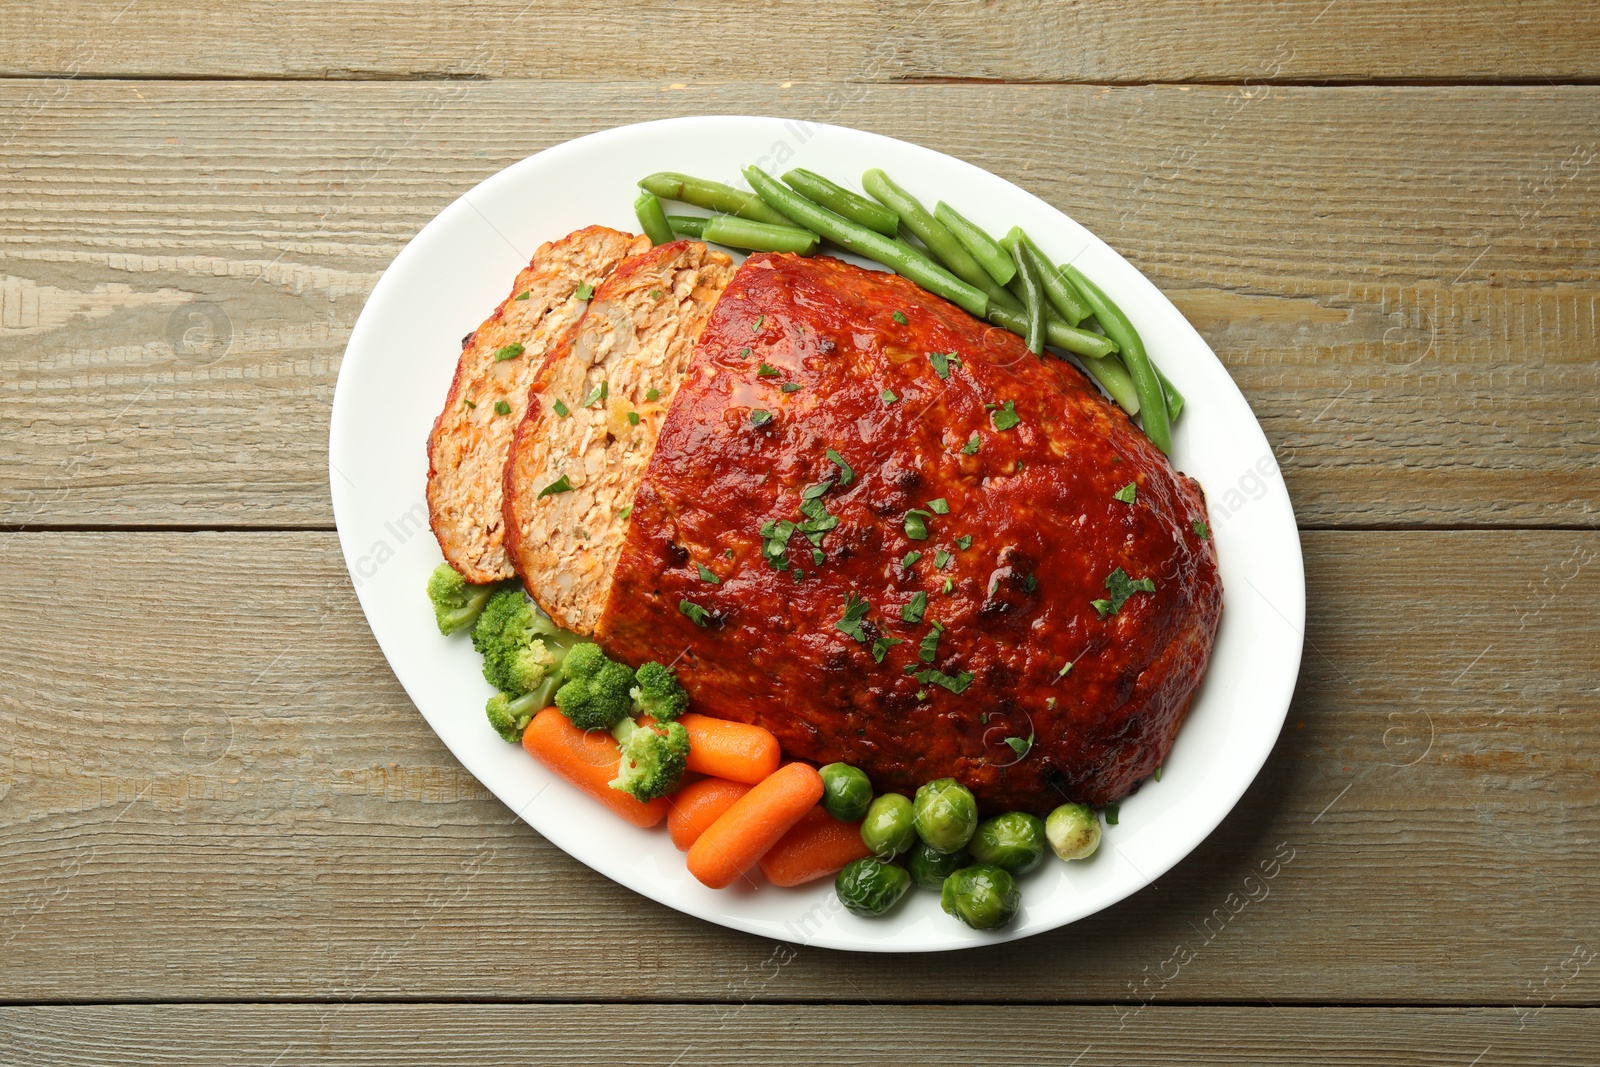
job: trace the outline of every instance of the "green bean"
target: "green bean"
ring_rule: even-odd
[[[634,206],[638,220],[643,231],[650,239],[653,245],[662,245],[675,239],[672,229],[667,220],[659,199],[651,193],[645,191],[636,200]]]
[[[819,240],[816,234],[789,226],[778,226],[727,215],[718,215],[711,218],[703,228],[703,239],[736,248],[767,252],[791,252],[808,256],[815,251]]]
[[[1170,454],[1172,446],[1169,413],[1161,382],[1136,330],[1120,309],[1089,279],[1073,265],[1067,264],[1061,268],[1092,310],[1096,319],[1109,336],[1117,342],[1124,364],[1136,388],[1141,407],[1141,424],[1150,440],[1165,453]]]
[[[990,275],[943,224],[936,219],[912,196],[896,184],[881,170],[874,168],[863,174],[863,187],[874,197],[885,204],[899,215],[902,226],[925,245],[934,259],[960,279],[984,291],[992,302],[1021,309],[1023,305]]]
[[[1016,275],[1016,264],[1008,252],[986,232],[968,220],[945,202],[940,200],[934,211],[935,218],[947,228],[999,285],[1007,285]]]
[[[783,175],[783,181],[802,195],[844,217],[892,238],[898,235],[899,217],[891,210],[807,169],[795,168]]]
[[[1035,242],[1020,228],[1014,227],[1007,235],[1003,242],[1007,248],[1028,257],[1038,272],[1046,298],[1060,316],[1070,325],[1076,326],[1091,313],[1071,284],[1043,254]]]
[[[1080,356],[1080,363],[1093,380],[1119,405],[1130,418],[1136,417],[1141,409],[1135,386],[1125,367],[1115,356],[1096,358]]]
[[[766,203],[789,218],[793,224],[805,227],[845,248],[880,263],[905,276],[928,291],[951,301],[981,319],[989,309],[989,298],[985,293],[899,243],[822,207],[777,181],[755,166],[748,166],[744,172],[747,180]]]
[[[667,221],[674,233],[680,236],[698,239],[702,237],[705,228],[710,220],[706,217],[698,216],[666,215]]]
[[[1069,326],[1057,318],[1047,316],[1044,326],[1046,343],[1077,355],[1095,358],[1107,356],[1119,350],[1117,344],[1108,337],[1079,328]],[[986,317],[990,322],[1022,337],[1026,337],[1027,317],[1025,312],[992,305]]]
[[[681,201],[715,212],[730,214],[775,225],[793,225],[788,219],[765,203],[759,196],[720,183],[673,172],[659,172],[640,179],[639,186],[661,198]]]
[[[1172,423],[1176,423],[1185,404],[1185,398],[1157,366],[1156,373],[1161,382],[1166,399],[1169,418]]]
[[[1026,316],[1026,329],[1023,335],[1027,348],[1035,354],[1042,354],[1044,345],[1045,317],[1045,299],[1035,264],[1027,255],[1024,247],[1019,244],[1016,248],[1015,260],[1023,293]]]

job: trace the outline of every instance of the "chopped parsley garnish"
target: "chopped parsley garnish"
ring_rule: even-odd
[[[928,502],[928,509],[933,513],[939,515],[944,515],[949,513],[949,506],[947,500],[941,497]]]
[[[945,627],[936,621],[932,621],[932,630],[923,637],[919,645],[919,659],[924,663],[932,663],[936,657],[939,642]]]
[[[645,398],[648,402],[652,402],[658,400],[660,396],[660,391],[656,388],[649,388],[645,394]]]
[[[1047,709],[1054,710],[1057,703],[1057,697],[1050,697],[1046,699]]]
[[[923,554],[919,551],[913,550],[907,552],[900,562],[903,569],[908,569],[919,560]]]
[[[908,318],[901,312],[897,310],[892,313],[892,319],[897,323],[901,325],[908,325]]]
[[[536,499],[542,499],[549,496],[572,491],[573,489],[567,475],[563,475],[558,479],[545,487],[538,493]]]
[[[1119,821],[1120,805],[1116,803],[1108,803],[1103,810],[1104,818],[1107,825],[1117,825]]]
[[[754,323],[752,328],[753,332],[759,332],[761,329],[764,322],[764,314],[758,316]]]
[[[946,577],[943,584],[943,593],[948,594],[952,592],[954,585],[953,579]]]
[[[974,431],[970,438],[960,450],[961,454],[968,455],[972,455],[978,452],[980,445],[980,436],[978,432]]]
[[[1034,745],[1034,735],[1030,733],[1027,738],[1015,737],[1007,737],[1003,740],[1012,749],[1019,759],[1025,757]]]
[[[637,426],[640,422],[640,416],[638,412],[631,411],[627,413],[627,418],[630,425]]]
[[[633,505],[629,504],[618,511],[618,517],[624,519],[628,518],[631,514],[633,510]]]
[[[752,427],[758,428],[771,422],[773,416],[770,411],[763,409],[753,409],[750,415],[750,422]]]
[[[792,579],[796,582],[803,580],[806,576],[806,572],[797,568],[791,572]]]
[[[662,291],[658,289],[653,289],[649,291],[649,295],[652,299],[659,300],[664,295]]]
[[[853,470],[841,455],[831,448],[826,451],[826,459],[836,465],[840,470],[840,478],[839,485],[842,487],[850,485],[853,481],[855,476]]]
[[[495,354],[495,361],[498,362],[518,358],[526,351],[522,344],[513,342],[498,349]]]
[[[921,621],[926,611],[928,599],[926,591],[918,591],[913,595],[912,600],[902,607],[901,614],[902,620],[909,623],[917,623]]]
[[[529,299],[531,294],[530,291],[524,291],[516,296],[514,299],[518,301],[525,301]]]
[[[950,371],[950,354],[935,352],[929,352],[928,357],[939,379],[948,379]]]
[[[807,501],[817,499],[825,495],[828,490],[832,488],[833,483],[830,479],[807,486],[802,491],[801,497],[802,501]]]
[[[758,363],[757,373],[759,377],[776,377],[781,373],[778,369],[763,361]]]
[[[806,535],[814,546],[819,545],[827,532],[837,527],[838,523],[837,517],[827,512],[819,496],[803,498],[800,508],[801,513],[806,516],[806,520],[798,524],[797,529]],[[818,483],[823,492],[833,483]]]
[[[862,623],[870,610],[870,604],[862,597],[850,592],[847,596],[844,614],[835,624],[835,628],[858,641],[864,643],[867,638]]]
[[[1037,590],[1038,582],[1037,577],[1033,574],[1027,574],[1023,580],[1023,590],[1031,594]]]
[[[608,380],[603,380],[581,400],[580,406],[586,408],[591,407],[597,403],[608,398],[609,389]]]
[[[752,349],[748,346],[741,348],[737,356],[742,359],[747,359],[752,353]]]
[[[475,410],[477,406],[472,400],[463,398],[463,403],[467,408]]]
[[[826,561],[826,554],[819,548],[812,548],[812,554],[813,564],[820,567]]]
[[[495,402],[493,409],[497,415],[505,416],[511,414],[511,408],[508,402],[501,400]]]
[[[555,413],[558,417],[565,418],[570,415],[570,410],[561,398],[557,398],[552,406]]]
[[[955,543],[958,549],[964,550],[970,547],[973,539],[971,535],[962,535],[955,538]]]
[[[1192,527],[1196,535],[1202,540],[1210,540],[1210,530],[1208,524],[1201,520],[1196,520],[1192,523]]]
[[[800,383],[792,382],[787,382],[780,385],[780,390],[785,393],[792,393],[799,390],[801,387]]]
[[[944,569],[954,557],[947,551],[941,549],[936,552],[934,564],[937,569]]]
[[[1065,663],[1063,667],[1059,671],[1057,677],[1064,677],[1073,669],[1073,663],[1069,661]]]
[[[698,627],[706,628],[710,614],[705,608],[687,599],[681,599],[678,606],[680,613],[691,619]]]
[[[1014,407],[1014,401],[1007,400],[1000,407],[992,412],[992,424],[997,431],[1003,431],[1011,429],[1020,423],[1020,418],[1016,413]]]
[[[773,569],[781,571],[790,568],[786,553],[788,542],[796,530],[796,524],[788,520],[780,521],[769,520],[761,527],[760,532],[763,538],[762,555]]]
[[[973,680],[974,676],[968,672],[962,672],[954,676],[950,675],[931,667],[916,672],[914,676],[917,680],[926,684],[936,684],[955,694],[963,693]]]
[[[1132,504],[1136,501],[1137,486],[1135,482],[1130,482],[1125,486],[1114,494],[1114,499],[1128,504]]]
[[[714,585],[721,585],[721,578],[704,565],[696,562],[697,571],[701,580]]]
[[[1118,612],[1130,597],[1137,591],[1154,592],[1155,586],[1152,578],[1131,579],[1122,568],[1118,567],[1105,579],[1105,587],[1112,593],[1110,598],[1091,601],[1101,619]]]
[[[931,513],[918,509],[911,509],[906,512],[904,520],[904,530],[907,537],[913,540],[925,540],[929,537],[926,522],[927,518],[931,518]]]
[[[882,400],[885,405],[891,405],[897,402],[899,398],[891,389],[885,388],[880,395]]]
[[[590,283],[584,282],[578,286],[575,295],[581,301],[587,301],[591,299],[594,292],[594,288]]]
[[[889,649],[904,642],[902,639],[885,636],[876,639],[873,643],[871,650],[875,663],[882,663]]]
[[[1162,776],[1162,767],[1158,766],[1153,774],[1154,781],[1159,782]]]

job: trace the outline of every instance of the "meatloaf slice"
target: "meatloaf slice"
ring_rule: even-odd
[[[577,293],[581,285],[599,286],[625,257],[649,247],[648,239],[594,225],[539,247],[527,267],[520,271],[510,294],[484,323],[464,340],[454,379],[428,441],[429,468],[427,494],[431,524],[446,560],[471,583],[486,583],[513,576],[503,541],[502,474],[512,437],[527,408],[528,389],[551,351],[576,322],[587,304]]]
[[[693,241],[675,241],[629,257],[598,289],[578,326],[551,356],[531,391],[528,410],[516,433],[504,471],[504,522],[511,561],[532,598],[560,625],[581,634],[591,633],[606,600],[636,490],[652,454],[663,419],[681,383],[700,332],[734,270],[730,257]]]
[[[624,662],[673,662],[698,710],[772,729],[788,758],[859,765],[879,790],[910,793],[925,781],[951,775],[973,789],[983,810],[1047,812],[1066,799],[1101,805],[1129,793],[1165,759],[1208,660],[1223,601],[1202,493],[1069,363],[1031,355],[1014,335],[992,328],[901,278],[824,258],[751,256],[716,306],[640,486],[595,639]]]

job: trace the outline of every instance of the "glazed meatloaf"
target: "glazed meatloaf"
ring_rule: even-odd
[[[1099,806],[1124,796],[1163,762],[1206,665],[1221,612],[1221,587],[1202,494],[1071,364],[1032,355],[1009,333],[989,327],[904,279],[827,259],[757,254],[737,273],[712,312],[638,490],[613,573],[591,591],[603,603],[595,638],[614,656],[634,664],[653,659],[676,665],[698,711],[766,726],[791,758],[859,765],[880,791],[912,792],[922,782],[951,775],[973,789],[984,811],[1025,810],[1042,814],[1067,799]]]

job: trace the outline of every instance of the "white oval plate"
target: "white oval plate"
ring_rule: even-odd
[[[373,632],[408,695],[457,758],[523,820],[575,858],[644,896],[717,924],[793,942],[865,951],[932,951],[989,944],[1051,930],[1105,908],[1151,883],[1199,844],[1225,817],[1262,766],[1283,724],[1301,656],[1305,586],[1297,529],[1272,450],[1242,395],[1207,344],[1153,285],[1107,245],[1037,197],[975,166],[920,146],[852,129],[765,117],[690,117],[616,128],[553,147],[497,173],[450,205],[411,241],[381,278],[354,328],[338,378],[330,431],[330,482],[342,550]],[[1054,259],[1074,261],[1109,292],[1136,324],[1152,355],[1188,399],[1175,436],[1175,459],[1207,489],[1225,589],[1225,611],[1209,669],[1159,782],[1148,782],[1124,803],[1095,858],[1070,865],[1051,860],[1022,879],[1023,911],[1001,933],[976,933],[940,911],[936,895],[914,890],[890,917],[868,920],[843,911],[828,880],[794,890],[763,886],[713,892],[692,879],[663,828],[647,832],[624,824],[491,731],[482,709],[490,691],[468,639],[439,636],[423,588],[441,556],[427,525],[425,442],[452,376],[462,341],[495,307],[539,243],[592,223],[634,231],[635,180],[657,170],[675,170],[740,184],[740,167],[752,161],[774,174],[801,165],[849,184],[866,168],[879,165],[930,205],[942,197],[993,234],[1023,224]]]

